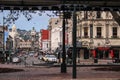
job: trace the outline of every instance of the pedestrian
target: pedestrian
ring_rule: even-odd
[[[58,60],[58,63],[60,63],[60,51],[59,51],[57,56]]]

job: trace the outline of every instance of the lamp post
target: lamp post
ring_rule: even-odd
[[[5,19],[4,16],[4,11],[3,14],[3,64],[5,61],[5,49],[4,45],[5,47],[4,42],[4,28],[5,30],[4,19]]]
[[[73,51],[72,55],[73,59],[73,72],[72,77],[75,78],[76,78],[76,73],[77,75],[76,70],[76,52],[77,54],[76,50],[77,52],[76,47],[76,32],[77,24],[76,11],[76,6],[74,6],[73,17],[73,35],[72,33],[73,37],[72,36],[73,40],[72,38],[73,44],[72,42],[73,46]]]
[[[62,24],[63,30],[63,38],[62,45],[63,43],[62,51],[63,49],[62,54],[62,60],[61,69],[61,73],[66,73],[67,72],[66,67],[66,61],[65,63],[66,58],[65,45],[65,12],[63,10],[63,24],[62,22],[63,26]]]

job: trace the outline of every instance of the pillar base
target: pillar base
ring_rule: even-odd
[[[61,66],[61,73],[67,73],[66,63],[62,63]]]

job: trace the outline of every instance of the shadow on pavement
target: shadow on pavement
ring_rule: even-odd
[[[93,70],[100,71],[112,71],[119,72],[120,70],[120,66],[115,66],[117,67],[102,67],[93,69]]]
[[[19,69],[7,68],[0,68],[0,73],[5,73],[16,72],[25,71],[23,69]]]

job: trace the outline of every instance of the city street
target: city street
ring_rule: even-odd
[[[0,68],[2,69],[3,68],[18,69],[21,69],[21,71],[15,72],[0,73],[0,80],[73,80],[72,77],[72,67],[67,67],[67,73],[61,73],[60,71],[60,67],[55,67],[39,66],[34,66],[36,65],[30,66],[21,65],[17,64],[18,65],[14,64],[0,64]],[[119,72],[120,70],[119,70],[119,66],[117,67],[113,67],[115,68],[109,67],[111,68],[107,67],[77,67],[77,79],[74,80],[120,80],[120,76]],[[117,69],[118,69],[118,70],[114,70]]]

